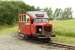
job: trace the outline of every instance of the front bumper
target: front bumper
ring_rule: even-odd
[[[40,38],[51,38],[51,36],[49,35],[39,34],[35,33],[34,35],[33,33],[33,37]]]
[[[33,36],[39,38],[48,38],[55,37],[55,33],[54,35],[53,32],[48,32],[50,33],[41,34],[37,33],[33,33]]]

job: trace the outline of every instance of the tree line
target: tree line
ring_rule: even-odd
[[[39,7],[35,8],[34,6],[29,6],[31,5],[26,4],[22,1],[0,1],[0,25],[6,25],[4,24],[11,25],[12,25],[16,23],[18,19],[18,13],[23,12],[29,11],[40,10],[40,8]],[[72,19],[72,8],[66,8],[63,10],[60,8],[56,8],[54,12],[53,11],[51,8],[45,8],[44,11],[46,11],[49,17],[49,19]]]
[[[44,11],[46,11],[49,17],[49,19],[53,19],[51,20],[57,19],[55,20],[60,19],[61,20],[72,19],[73,18],[72,13],[72,8],[68,7],[69,8],[65,8],[63,11],[61,8],[56,8],[54,12],[53,11],[51,8],[45,8]]]
[[[25,11],[30,11],[35,10],[34,6],[32,6],[28,5],[21,1],[0,1],[0,25],[5,25],[3,24],[11,25],[15,24],[18,18],[18,13]]]

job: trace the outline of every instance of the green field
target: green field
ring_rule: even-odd
[[[58,35],[62,35],[67,36],[75,37],[75,20],[54,20],[53,23],[54,33]]]
[[[68,44],[73,45],[75,45],[75,37],[70,37],[59,35],[57,35],[57,36],[53,38],[53,41],[60,43]]]
[[[53,40],[61,43],[68,44],[75,45],[75,20],[56,20],[52,21],[53,25],[53,29],[55,34],[56,34],[56,36]]]

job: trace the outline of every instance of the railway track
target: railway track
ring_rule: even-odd
[[[58,47],[61,48],[65,48],[67,50],[75,50],[75,46],[67,45],[61,43],[51,42],[49,43],[45,43],[45,45],[50,46]],[[18,39],[22,39],[22,36],[17,36]]]
[[[67,45],[59,43],[52,42],[52,43],[47,44],[49,45],[53,45],[51,46],[62,48],[66,48],[68,50],[75,50],[75,46]]]

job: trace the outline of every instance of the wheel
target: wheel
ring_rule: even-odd
[[[32,37],[19,32],[18,36],[20,36],[18,38],[22,40],[28,40],[32,38]]]
[[[24,38],[24,34],[19,32],[18,37],[19,39],[23,40]]]
[[[24,40],[28,40],[29,38],[29,36],[25,35],[24,34],[24,38],[23,36]]]

